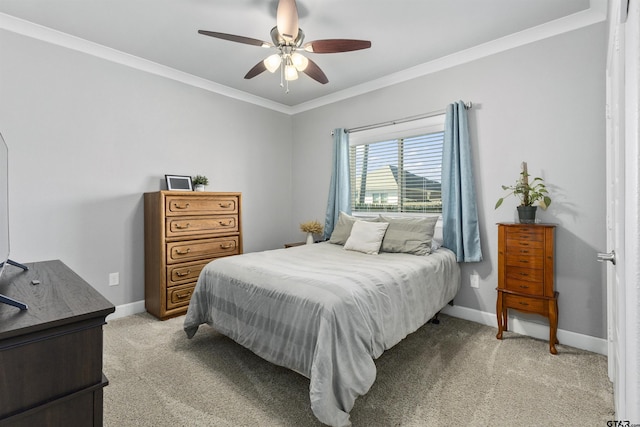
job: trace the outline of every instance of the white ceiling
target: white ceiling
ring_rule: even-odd
[[[372,48],[360,51],[334,54],[308,54],[326,73],[330,83],[322,85],[305,75],[292,82],[288,95],[280,86],[279,74],[264,73],[250,80],[242,78],[250,68],[273,52],[266,49],[198,35],[199,29],[228,33],[269,41],[269,32],[274,25],[277,0],[0,0],[0,27],[117,61],[288,112],[348,94],[366,91],[427,72],[439,64],[447,64],[462,54],[480,50],[486,54],[606,19],[606,0],[298,0],[299,23],[306,35],[305,41],[330,38],[349,38],[371,40]]]

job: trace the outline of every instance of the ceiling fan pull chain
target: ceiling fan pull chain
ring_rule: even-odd
[[[283,87],[284,87],[284,65],[283,60],[281,55],[280,77],[280,86]]]

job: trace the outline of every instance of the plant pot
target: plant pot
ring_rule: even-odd
[[[521,223],[528,224],[535,223],[536,217],[537,206],[517,206],[519,221]]]
[[[201,192],[205,191],[205,185],[201,184],[196,184],[194,189],[195,191],[199,191]]]
[[[314,242],[314,238],[313,233],[309,233],[311,232],[307,233],[306,244],[313,244]]]

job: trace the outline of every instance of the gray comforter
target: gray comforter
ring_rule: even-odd
[[[442,248],[427,256],[392,253],[369,255],[346,250],[329,242],[291,248],[252,253],[218,259],[207,265],[200,275],[184,323],[184,329],[190,339],[201,324],[206,323],[270,362],[295,370],[310,379],[310,396],[312,411],[321,422],[334,426],[350,426],[349,413],[357,397],[366,393],[376,378],[375,358],[424,324],[455,296],[460,286],[460,272],[453,252]]]

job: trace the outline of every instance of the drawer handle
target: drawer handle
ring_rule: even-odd
[[[229,208],[233,205],[232,204],[231,202],[226,202],[228,203],[219,203],[219,207],[224,208]]]
[[[520,260],[519,261],[519,262],[524,263],[529,263],[529,261],[527,260],[522,259]]]
[[[525,242],[521,242],[521,244],[520,242],[521,246],[529,246],[529,243]]]
[[[231,226],[233,225],[233,221],[231,220],[227,221],[226,223],[222,221],[219,221],[219,225],[224,227],[225,226]]]
[[[185,255],[190,253],[190,248],[188,248],[184,251],[179,250],[181,249],[176,249],[176,254],[181,255]]]
[[[185,205],[180,205],[176,203],[174,203],[174,207],[177,209],[186,209],[190,207],[190,205],[189,203],[183,204]]]
[[[527,277],[530,275],[527,273],[522,272],[518,274],[522,275],[521,276]]]
[[[519,304],[524,306],[528,306],[529,304],[525,302],[520,301]]]
[[[229,249],[235,246],[233,245],[235,244],[229,243],[227,244],[220,244],[220,248],[223,249]]]
[[[524,289],[528,289],[530,287],[526,285],[520,285],[520,288]]]
[[[190,296],[191,292],[189,291],[182,293],[177,293],[173,294],[179,299],[181,299],[188,298]]]
[[[530,252],[527,250],[520,250],[520,253],[527,254]]]
[[[188,275],[192,272],[191,271],[190,269],[185,272],[178,271],[177,273],[176,273],[178,277],[183,277]]]
[[[188,229],[190,227],[190,223],[183,224],[179,224],[179,223],[175,225],[176,229]]]

